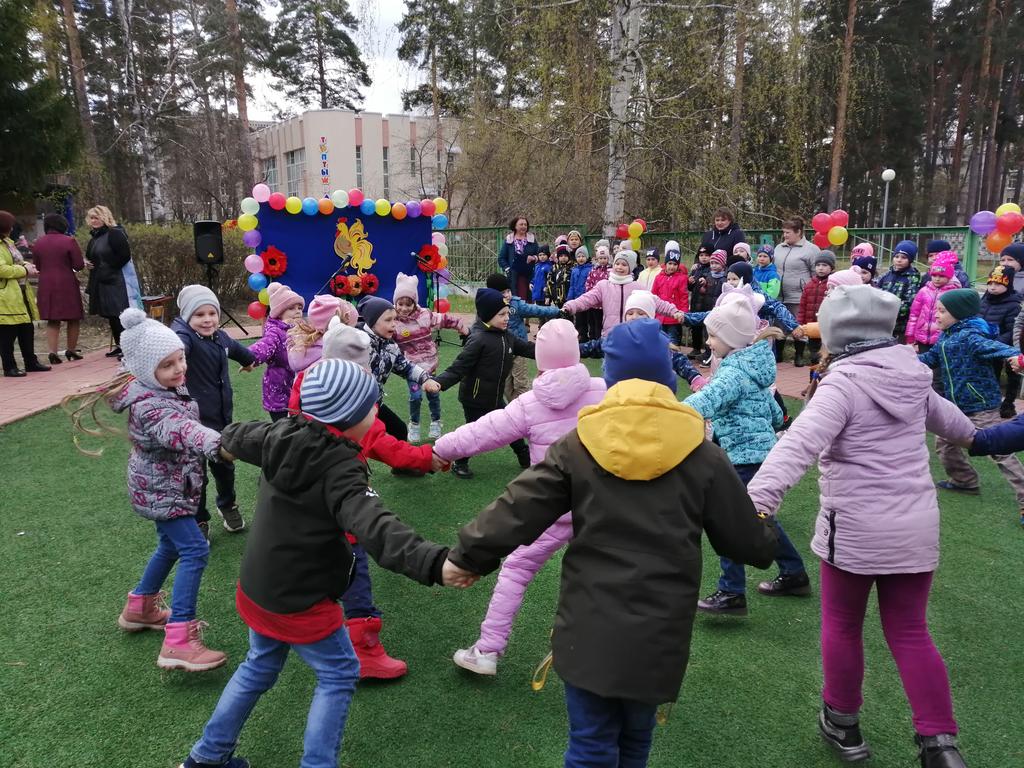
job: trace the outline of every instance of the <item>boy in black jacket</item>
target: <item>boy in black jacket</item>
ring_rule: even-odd
[[[489,287],[477,290],[475,299],[477,318],[464,347],[448,369],[434,377],[444,391],[460,382],[459,399],[463,406],[466,423],[471,423],[491,411],[506,407],[503,396],[506,380],[511,373],[514,356],[534,358],[534,343],[519,338],[507,330],[509,319],[509,308],[502,293]],[[521,438],[510,444],[522,468],[530,466],[528,446]],[[459,478],[469,479],[473,477],[468,458],[461,458],[452,463],[452,473]]]
[[[1012,345],[1013,328],[1021,308],[1022,296],[1013,289],[1016,271],[1013,267],[999,265],[992,270],[987,279],[987,289],[981,300],[981,315],[984,320],[997,329],[998,339],[1005,344]],[[1006,386],[999,414],[1002,419],[1013,418],[1016,414],[1015,401],[1020,391],[1021,379],[1003,360],[992,363],[997,380],[1001,380],[1003,371],[1006,371]]]
[[[179,313],[171,327],[183,341],[187,364],[186,387],[199,406],[201,423],[208,428],[221,431],[233,420],[233,393],[228,367],[229,358],[249,370],[255,362],[249,350],[220,329],[220,303],[211,289],[200,285],[189,285],[182,289],[177,298]],[[209,465],[217,490],[216,505],[225,529],[231,533],[241,532],[246,526],[236,503],[234,466],[230,462],[222,463],[214,462]],[[209,512],[207,508],[207,487],[210,479],[204,474],[204,484],[196,520],[205,537],[209,540]]]
[[[246,760],[232,756],[242,728],[261,695],[273,687],[291,649],[314,670],[317,679],[305,732],[303,764],[337,765],[349,704],[359,678],[359,664],[344,624],[344,616],[337,602],[348,586],[354,556],[344,531],[352,531],[366,550],[382,566],[427,585],[470,586],[476,579],[447,561],[447,548],[423,539],[382,505],[368,484],[366,467],[358,458],[360,441],[375,421],[378,387],[372,376],[350,361],[327,359],[308,369],[301,386],[302,413],[276,422],[253,422],[229,425],[223,430],[222,450],[236,459],[262,467],[254,525],[247,544],[236,594],[236,608],[249,629],[250,651],[227,685],[199,741],[194,745],[182,768],[220,767],[247,768]]]

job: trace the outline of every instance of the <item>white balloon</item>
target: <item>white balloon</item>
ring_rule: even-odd
[[[349,204],[349,196],[347,191],[343,190],[335,190],[331,195],[331,199],[335,206],[341,208],[347,207]]]

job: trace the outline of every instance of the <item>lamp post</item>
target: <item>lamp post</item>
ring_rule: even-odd
[[[882,171],[881,177],[885,183],[885,187],[883,203],[882,221],[881,226],[885,229],[887,222],[887,212],[889,196],[889,189],[890,183],[896,178],[896,171],[890,168],[888,168]]]

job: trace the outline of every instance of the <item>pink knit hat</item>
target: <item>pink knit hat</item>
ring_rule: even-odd
[[[859,269],[849,268],[849,269],[837,271],[830,274],[827,279],[827,287],[832,288],[839,285],[861,285],[863,282]]]
[[[728,258],[727,252],[721,249],[714,250],[710,257],[710,261],[724,268]]]
[[[555,319],[544,324],[536,336],[535,356],[538,370],[543,371],[570,367],[580,362],[579,340],[577,332],[572,322],[564,319]]]
[[[269,314],[271,318],[280,318],[286,309],[297,304],[305,307],[305,302],[303,298],[293,291],[286,285],[275,282],[271,282],[267,287],[269,298]]]
[[[393,297],[393,302],[397,304],[399,298],[410,298],[414,303],[418,303],[418,278],[413,275],[409,275],[399,272],[396,279],[396,286]]]
[[[874,256],[874,249],[872,243],[860,243],[854,246],[851,250],[851,256],[854,258],[864,256],[869,257]]]
[[[339,307],[341,300],[334,296],[330,295],[315,295],[309,305],[308,314],[308,321],[315,329],[321,332],[325,332],[332,317],[338,313]]]

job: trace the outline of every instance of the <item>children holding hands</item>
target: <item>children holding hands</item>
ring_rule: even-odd
[[[289,394],[295,375],[289,364],[288,355],[289,332],[302,318],[302,311],[305,304],[304,299],[287,286],[273,281],[267,288],[270,302],[268,318],[264,324],[263,337],[248,348],[255,364],[266,363],[263,381],[263,406],[273,421],[286,417]]]
[[[665,248],[665,263],[660,273],[655,277],[651,291],[654,296],[667,302],[683,313],[689,310],[688,276],[685,265],[681,265],[679,246],[676,241],[667,241]],[[673,316],[660,314],[656,317],[662,324],[663,330],[673,343],[677,345],[682,343],[680,322]]]

